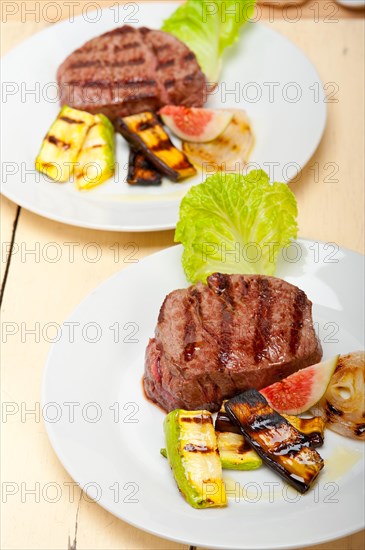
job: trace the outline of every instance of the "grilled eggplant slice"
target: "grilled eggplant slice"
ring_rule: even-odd
[[[221,507],[226,506],[227,502],[224,484],[222,478],[222,469],[217,446],[217,441],[210,412],[204,410],[196,411],[188,411],[177,409],[167,415],[164,422],[164,428],[167,458],[180,491],[190,505],[195,508]]]
[[[309,418],[302,418],[295,416],[283,415],[282,416],[292,425],[309,439],[310,445],[314,448],[322,446],[324,442],[324,435],[325,423],[320,416]],[[240,428],[234,423],[233,423],[224,409],[224,403],[221,409],[218,413],[215,422],[215,428],[217,432],[228,432],[237,434],[241,433]]]
[[[115,157],[114,128],[112,124],[106,116],[100,114],[94,116],[94,124],[90,127],[75,166],[75,178],[78,189],[83,190],[92,188],[102,183],[110,178],[114,174],[115,166]]]
[[[51,178],[59,182],[65,182],[69,180],[73,172],[78,156],[90,127],[94,124],[94,116],[86,112],[73,109],[65,105],[61,110],[57,118],[50,128],[43,142],[35,163],[36,169]]]
[[[301,493],[305,493],[312,485],[324,465],[323,460],[315,449],[311,448],[309,439],[295,428],[284,418],[271,408],[262,394],[256,390],[251,389],[233,398],[225,403],[225,408],[228,415],[240,428],[243,435],[267,465],[276,472]]]
[[[242,433],[238,425],[230,419],[225,409],[225,404],[227,401],[226,399],[222,404],[220,410],[217,415],[215,422],[215,428],[216,432],[228,432],[238,434]]]
[[[223,469],[238,470],[253,470],[259,468],[262,464],[262,460],[246,441],[243,435],[230,432],[216,432],[219,453],[222,466]]]
[[[187,158],[185,154],[174,146],[157,117],[152,111],[147,111],[139,114],[117,119],[115,123],[116,128],[131,145],[135,149],[143,153],[158,171],[165,175],[171,180],[176,181],[190,177],[196,174],[196,170]]]
[[[130,147],[128,173],[127,178],[127,182],[131,185],[144,185],[142,186],[161,185],[162,177],[160,173],[156,171],[153,165],[147,159],[143,153],[137,151]]]

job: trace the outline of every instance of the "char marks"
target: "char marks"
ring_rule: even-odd
[[[233,313],[234,301],[233,294],[231,294],[231,283],[229,275],[221,274],[217,274],[216,281],[218,294],[222,299],[221,304],[222,308],[221,313],[221,334],[219,354],[219,360],[222,365],[229,368],[231,367],[232,345],[232,332],[234,320]]]
[[[120,46],[115,45],[114,47],[114,51],[123,51],[140,47],[140,42],[136,41],[132,42],[130,42],[126,44],[124,44]]]
[[[104,89],[111,88],[117,86],[130,88],[135,86],[138,87],[144,87],[154,85],[156,84],[156,80],[131,77],[112,81],[108,80],[87,80],[83,81],[79,80],[71,80],[66,84],[70,86],[87,87]]]
[[[169,79],[164,82],[164,85],[166,89],[172,88],[175,84],[175,79]]]
[[[47,139],[48,142],[54,145],[59,148],[61,148],[65,150],[67,150],[70,148],[70,144],[65,142],[58,138],[52,135],[48,135],[46,139]]]
[[[186,82],[190,82],[194,80],[195,76],[195,74],[193,73],[191,74],[189,74],[183,77],[185,78],[183,80]]]
[[[212,424],[212,418],[209,416],[202,414],[199,417],[198,415],[192,416],[183,416],[181,420],[185,423],[191,423],[204,424],[208,423]]]
[[[136,131],[139,132],[144,131],[155,127],[155,122],[152,118],[151,120],[143,121],[139,122],[136,127]]]
[[[183,58],[185,60],[183,61],[188,61],[196,59],[195,58],[195,54],[192,52],[188,52],[190,53],[185,54]]]
[[[189,443],[184,446],[184,450],[195,453],[211,453],[215,452],[215,450],[211,448],[204,445],[200,445],[191,443]]]
[[[172,145],[171,141],[168,139],[163,139],[165,140],[160,139],[157,144],[150,146],[150,150],[153,152],[158,152],[158,151],[171,149]]]
[[[336,409],[331,403],[327,401],[326,404],[325,408],[326,414],[328,419],[332,419],[333,421],[333,417],[338,417],[343,416],[343,411]]]
[[[175,59],[170,59],[163,62],[159,63],[158,67],[157,65],[157,70],[160,70],[165,69],[171,67],[175,65]]]
[[[361,437],[364,434],[365,430],[365,424],[360,424],[362,425],[358,425],[355,429],[355,434],[357,437]]]
[[[256,321],[254,341],[253,343],[254,349],[254,358],[256,363],[260,363],[265,356],[267,351],[267,347],[270,338],[271,318],[271,301],[272,293],[269,279],[265,278],[258,278],[257,282],[258,290],[258,306],[256,314]]]
[[[59,119],[69,124],[84,124],[86,123],[82,120],[78,120],[70,118],[66,116],[60,116]]]
[[[303,327],[303,318],[305,307],[307,302],[307,298],[305,294],[302,290],[298,288],[294,300],[293,309],[290,338],[289,345],[290,351],[294,354],[297,350],[299,346],[300,342],[301,331]]]
[[[183,345],[184,349],[183,353],[185,361],[188,362],[192,360],[194,356],[196,347],[196,328],[194,318],[192,313],[192,309],[193,305],[192,300],[188,297],[185,302],[184,316],[185,318],[184,336]]]

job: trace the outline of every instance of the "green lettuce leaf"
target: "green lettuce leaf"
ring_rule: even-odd
[[[191,188],[182,200],[180,208],[180,217],[175,234],[175,242],[181,242],[184,247],[182,262],[187,279],[193,283],[203,281],[214,272],[246,274],[258,274],[275,275],[277,258],[281,249],[297,236],[297,203],[294,195],[285,183],[270,183],[268,175],[263,170],[255,170],[244,176],[237,174],[218,173],[207,178],[205,182]]]
[[[217,82],[219,77],[223,53],[226,48],[233,45],[239,39],[239,31],[243,24],[252,16],[256,0],[187,0],[163,23],[162,30],[171,33],[185,43],[196,55],[201,68],[209,82]]]

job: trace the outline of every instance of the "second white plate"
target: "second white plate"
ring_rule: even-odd
[[[2,114],[2,164],[3,170],[2,193],[23,207],[48,218],[78,226],[107,230],[149,231],[173,228],[177,221],[180,200],[189,187],[205,178],[202,174],[185,183],[172,183],[166,180],[159,188],[133,188],[125,182],[128,153],[127,144],[118,135],[117,146],[118,169],[114,178],[96,189],[82,193],[77,191],[72,183],[58,184],[49,181],[34,170],[34,161],[44,136],[59,110],[55,77],[57,68],[66,56],[89,39],[123,24],[160,28],[163,20],[176,9],[176,3],[167,2],[149,3],[120,5],[116,13],[116,7],[75,19],[57,24],[37,34],[16,48],[3,59],[2,76],[4,87]],[[207,104],[213,107],[244,108],[251,118],[256,141],[251,157],[251,166],[266,169],[276,181],[287,181],[303,167],[314,152],[322,136],[326,119],[326,106],[322,83],[315,69],[304,53],[283,36],[259,23],[245,25],[239,43],[226,54],[220,84]]]
[[[163,429],[164,413],[144,398],[141,384],[146,346],[154,331],[160,306],[168,292],[188,285],[181,267],[181,247],[177,246],[149,257],[111,278],[87,297],[64,324],[50,355],[45,369],[42,402],[47,429],[52,445],[66,469],[88,494],[116,516],[144,530],[169,539],[202,547],[242,550],[274,550],[312,545],[346,535],[364,527],[364,445],[326,430],[325,445],[318,450],[325,460],[325,467],[313,489],[303,496],[291,489],[266,467],[250,472],[224,472],[230,497],[228,507],[223,509],[194,510],[186,503],[179,493],[166,460],[159,453],[164,444]],[[302,288],[313,302],[313,318],[323,346],[325,358],[363,348],[364,259],[361,255],[320,243],[301,241],[292,246],[286,260],[280,262],[277,275]]]

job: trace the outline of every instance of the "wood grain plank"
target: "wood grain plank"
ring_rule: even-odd
[[[302,21],[300,25],[301,33],[297,32],[295,26],[285,22],[276,23],[276,28],[282,32],[303,49],[314,63],[334,102],[328,101],[328,121],[324,136],[318,149],[303,171],[297,181],[289,184],[298,199],[300,235],[305,237],[331,242],[364,253],[364,167],[363,158],[365,146],[364,139],[365,102],[363,86],[358,83],[356,75],[361,74],[363,69],[365,35],[363,22],[359,20],[350,22],[341,21],[335,25],[318,24],[314,32],[312,22]]]
[[[136,249],[136,260],[172,244],[172,231],[153,234],[107,233],[78,229],[47,220],[23,210],[18,226],[15,243],[19,251],[13,258],[2,314],[2,324],[7,340],[3,350],[2,397],[9,411],[17,410],[2,425],[2,452],[1,461],[3,482],[16,484],[17,492],[3,506],[2,547],[11,550],[65,549],[69,538],[73,541],[79,492],[76,488],[74,498],[69,499],[69,486],[64,484],[72,482],[50,446],[41,417],[23,413],[25,409],[33,409],[39,407],[43,371],[50,344],[42,332],[47,323],[60,324],[80,300],[107,277],[130,264],[126,258],[132,251],[131,242]],[[79,513],[78,548],[107,549],[121,548],[181,549],[185,547],[146,534],[118,520],[99,506],[82,498]],[[60,501],[52,503],[41,493],[48,482],[61,489]],[[38,503],[35,496],[25,495],[25,503],[21,501],[24,492],[39,483],[40,497]],[[51,250],[61,252],[59,261],[49,261]],[[97,250],[102,251],[98,262],[89,261]],[[74,248],[74,257],[69,256],[70,248]],[[35,330],[35,334],[26,334],[27,330]],[[117,249],[121,257],[116,259]],[[48,493],[52,497],[52,486]]]
[[[18,210],[17,205],[10,201],[5,197],[1,195],[0,198],[0,233],[1,239],[0,262],[0,285],[3,293],[3,287],[4,277],[8,268],[8,265],[11,260],[12,239],[14,230],[14,225],[16,221]]]
[[[298,550],[364,550],[365,546],[365,531],[361,531],[361,532],[339,539],[323,544],[302,548],[298,548]],[[203,549],[197,548],[197,550],[201,550]]]

